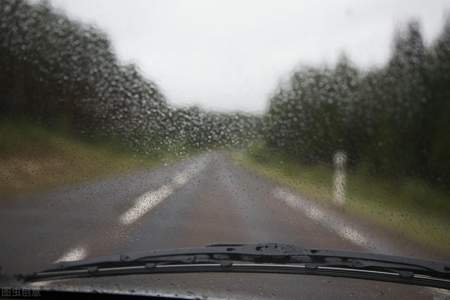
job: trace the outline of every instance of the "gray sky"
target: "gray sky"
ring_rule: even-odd
[[[268,96],[282,76],[286,76],[297,64],[333,63],[344,50],[353,61],[362,66],[368,66],[383,63],[389,55],[393,31],[412,17],[420,19],[427,43],[441,30],[445,13],[450,11],[450,0],[345,0],[313,1],[215,0],[174,1],[170,0],[52,0],[53,5],[64,10],[68,15],[84,22],[93,23],[109,34],[120,61],[136,63],[145,76],[157,82],[171,103],[180,105],[197,104],[209,109],[224,110],[262,111],[266,105]]]

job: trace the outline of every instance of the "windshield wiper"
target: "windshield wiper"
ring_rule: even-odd
[[[307,249],[285,244],[269,243],[265,244],[219,244],[198,248],[185,248],[173,250],[143,252],[92,259],[74,262],[65,262],[56,264],[51,268],[32,274],[18,275],[24,281],[37,281],[70,278],[163,273],[231,272],[303,274],[353,278],[392,282],[450,289],[450,265],[440,262],[420,260],[411,258],[347,251],[340,251]]]

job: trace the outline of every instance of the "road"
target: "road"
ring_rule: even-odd
[[[1,244],[0,263],[7,273],[35,271],[55,261],[80,259],[98,256],[153,249],[186,247],[220,243],[241,243],[274,242],[291,243],[309,248],[357,250],[426,258],[447,259],[439,253],[408,241],[398,233],[377,227],[365,220],[350,216],[330,207],[325,207],[303,198],[291,191],[240,167],[223,152],[212,152],[150,170],[143,170],[115,178],[109,178],[79,185],[63,187],[47,192],[14,199],[3,199],[0,203],[0,238]]]

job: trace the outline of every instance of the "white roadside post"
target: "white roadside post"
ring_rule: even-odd
[[[334,175],[334,199],[335,203],[341,206],[345,205],[345,170],[346,156],[345,152],[341,151],[337,151],[333,158],[335,170]]]

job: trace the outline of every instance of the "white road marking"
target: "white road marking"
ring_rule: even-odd
[[[357,244],[361,246],[366,246],[369,244],[368,239],[364,236],[358,231],[348,226],[343,226],[341,225],[336,228],[335,229],[338,235]]]
[[[159,189],[155,191],[151,191],[144,194],[137,198],[133,207],[120,216],[120,222],[124,225],[128,225],[133,223],[162,201],[167,197],[173,192],[173,188],[167,185],[162,185]]]
[[[176,190],[182,187],[187,183],[202,170],[206,167],[208,161],[207,157],[197,160],[182,171],[175,174],[171,183],[162,186],[156,190],[147,192],[137,198],[134,205],[119,217],[119,222],[123,225],[129,225],[135,222],[168,197]]]
[[[188,174],[185,172],[181,172],[177,174],[176,174],[174,178],[174,185],[178,187],[180,187],[187,183],[188,182],[190,178],[189,179],[189,174]]]
[[[37,288],[42,288],[47,286],[52,282],[48,281],[35,281],[37,282],[32,282],[28,284],[31,286]]]
[[[119,220],[122,225],[129,225],[133,223],[161,202],[172,194],[175,190],[180,188],[190,181],[191,179],[205,168],[208,163],[209,159],[207,156],[196,160],[184,170],[175,175],[171,183],[162,186],[156,190],[147,192],[137,198],[134,205],[119,217]],[[84,259],[87,255],[87,250],[83,247],[77,247],[70,250],[54,262],[55,263],[67,261],[75,261]]]
[[[84,259],[87,255],[87,252],[85,248],[83,247],[77,247],[70,250],[65,254],[61,257],[55,261],[55,263],[69,261],[76,261]]]
[[[341,237],[363,247],[373,247],[369,241],[369,239],[355,229],[345,224],[344,220],[340,219],[335,215],[325,213],[321,207],[310,201],[305,200],[281,188],[276,188],[273,192],[274,196],[284,201],[293,208],[300,210],[310,218],[318,222],[327,228],[333,231]]]

